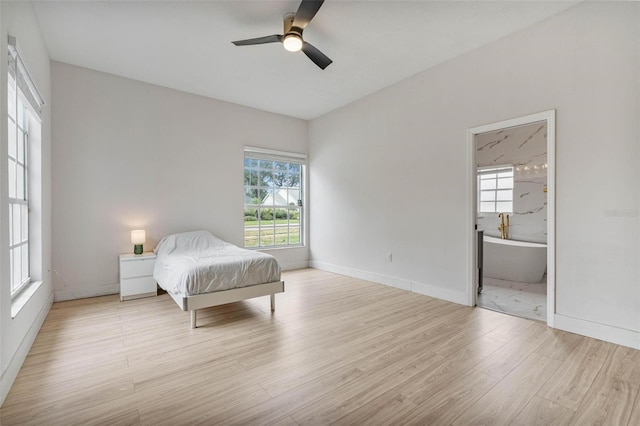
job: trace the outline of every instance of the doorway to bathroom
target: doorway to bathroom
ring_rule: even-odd
[[[469,237],[472,269],[469,290],[469,304],[518,316],[543,321],[552,327],[555,309],[555,194],[555,110],[543,112],[468,129],[468,150],[470,161],[470,217],[472,233]]]

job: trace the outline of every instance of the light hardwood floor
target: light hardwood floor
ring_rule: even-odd
[[[277,425],[315,424],[528,425],[586,425],[591,424],[640,425],[640,351],[548,328],[544,324],[482,309],[473,309],[401,290],[312,269],[285,272],[286,292],[276,296],[276,311],[271,315],[268,297],[198,311],[200,329],[189,330],[189,314],[181,311],[167,295],[119,303],[117,295],[59,303],[53,306],[0,412],[1,425],[94,425],[268,424]]]

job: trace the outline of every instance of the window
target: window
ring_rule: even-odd
[[[478,168],[478,213],[484,213],[513,212],[513,203],[514,171],[513,166],[494,166],[490,167]]]
[[[306,159],[304,155],[285,153],[255,148],[245,148],[244,165],[244,247],[249,248],[256,248],[294,246],[301,246],[303,242],[303,206],[304,170]]]
[[[8,202],[9,210],[8,215],[10,284],[12,297],[25,287],[31,280],[30,251],[31,247],[30,234],[30,175],[33,171],[30,162],[30,132],[39,132],[41,128],[39,119],[40,109],[43,103],[21,59],[16,47],[15,38],[9,36],[8,79],[7,95],[8,99],[8,157]],[[34,140],[40,140],[40,135],[35,135]]]

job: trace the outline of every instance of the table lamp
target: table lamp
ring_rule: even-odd
[[[131,230],[131,241],[134,246],[134,254],[139,255],[143,253],[143,245],[146,239],[146,235],[145,230]]]

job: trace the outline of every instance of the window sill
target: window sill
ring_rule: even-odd
[[[256,247],[246,247],[244,248],[248,250],[265,251],[274,251],[292,249],[298,249],[305,248],[305,245],[300,245],[278,246]]]
[[[12,299],[11,304],[11,318],[14,319],[26,305],[32,296],[33,296],[43,283],[43,281],[35,281],[30,283],[23,289]]]

